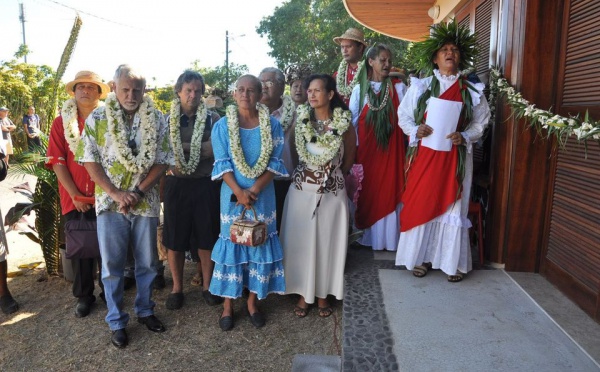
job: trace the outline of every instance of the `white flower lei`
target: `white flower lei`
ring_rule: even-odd
[[[364,61],[359,61],[357,65],[357,70],[350,84],[346,85],[346,78],[347,74],[348,64],[345,60],[342,60],[340,64],[338,69],[336,78],[337,90],[341,95],[346,97],[350,97],[351,93],[358,82],[358,77],[362,70],[364,66]]]
[[[349,128],[351,119],[351,113],[347,110],[343,110],[339,107],[334,109],[332,121],[329,125],[329,129],[320,136],[311,123],[310,116],[311,109],[308,105],[304,104],[297,108],[297,114],[298,114],[295,131],[295,139],[297,151],[300,159],[303,163],[319,166],[327,165],[337,154],[343,141],[342,134]],[[307,149],[307,144],[314,141],[326,151],[321,155],[311,154]]]
[[[293,116],[295,109],[295,103],[289,95],[284,95],[282,98],[282,109],[280,121],[284,134],[292,123]]]
[[[129,171],[133,173],[145,173],[153,164],[155,159],[157,146],[156,129],[156,113],[153,102],[150,97],[144,94],[143,101],[139,107],[138,112],[140,116],[141,138],[140,150],[137,156],[134,157],[132,151],[128,146],[127,129],[123,119],[123,113],[120,105],[114,93],[110,93],[106,99],[106,114],[109,133],[113,142],[116,147],[116,156],[120,163]]]
[[[181,104],[179,98],[175,98],[171,103],[170,118],[170,136],[173,148],[176,167],[183,175],[188,175],[194,172],[200,160],[202,139],[204,133],[207,114],[206,105],[201,101],[196,111],[196,116],[191,142],[189,161],[186,163],[181,140],[180,127],[180,110]]]
[[[69,149],[74,155],[78,147],[81,134],[79,129],[78,116],[78,110],[75,98],[71,98],[64,102],[61,110],[62,122],[63,120],[64,135],[67,142]],[[98,107],[103,106],[103,102],[98,102]]]
[[[238,108],[235,104],[227,107],[226,112],[230,144],[233,162],[235,166],[243,176],[252,179],[257,178],[265,172],[273,149],[273,141],[271,132],[270,117],[268,108],[263,104],[258,103],[257,106],[259,119],[259,123],[261,143],[261,151],[258,160],[254,166],[250,167],[246,161],[242,150],[238,114]]]

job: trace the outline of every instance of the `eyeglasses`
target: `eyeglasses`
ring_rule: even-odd
[[[269,88],[273,87],[275,83],[273,81],[267,80],[269,81],[261,81],[262,86],[268,88]]]

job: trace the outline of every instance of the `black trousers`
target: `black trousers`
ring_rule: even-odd
[[[74,275],[74,279],[72,289],[74,297],[80,298],[91,297],[93,296],[95,286],[94,279],[95,271],[94,262],[97,262],[97,267],[99,271],[98,278],[98,283],[102,292],[104,287],[101,278],[101,258],[91,258],[89,259],[71,259],[72,268]],[[74,210],[65,215],[65,221],[77,219],[81,218],[81,212]],[[88,220],[96,220],[96,214],[93,208],[83,215]]]
[[[280,232],[280,228],[283,215],[284,204],[289,188],[291,184],[291,180],[278,180],[274,180],[274,185],[276,201],[276,224],[278,233]]]

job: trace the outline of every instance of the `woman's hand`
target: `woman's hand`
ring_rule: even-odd
[[[416,136],[417,139],[422,139],[420,138],[426,137],[432,134],[433,132],[433,128],[425,124],[420,124],[417,131]]]
[[[255,201],[258,199],[257,194],[253,193],[250,189],[243,189],[238,193],[236,194],[237,200],[237,202],[236,205],[242,204],[245,208],[251,208]]]
[[[464,138],[460,132],[454,132],[450,134],[445,138],[452,140],[453,145],[460,145],[464,143]]]

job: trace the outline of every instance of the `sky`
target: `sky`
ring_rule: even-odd
[[[26,42],[31,52],[27,58],[27,63],[50,66],[56,70],[78,11],[83,22],[73,55],[62,80],[68,83],[79,70],[90,70],[96,72],[106,81],[110,81],[118,65],[126,63],[147,77],[147,87],[172,85],[179,75],[195,61],[199,60],[201,67],[213,67],[225,65],[226,31],[229,31],[229,63],[247,64],[250,73],[257,75],[263,67],[275,66],[275,60],[268,55],[270,48],[267,43],[267,38],[258,36],[256,29],[262,18],[273,14],[275,7],[282,5],[285,0],[154,0],[0,0],[0,43],[0,61],[11,61],[23,40],[22,26],[20,20],[20,3],[24,5]]]

